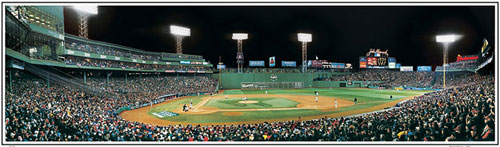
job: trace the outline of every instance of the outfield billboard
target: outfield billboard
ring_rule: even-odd
[[[396,58],[392,57],[389,57],[388,60],[389,63],[392,63],[390,62],[395,63],[396,62]]]
[[[417,66],[417,71],[422,72],[428,72],[432,71],[432,66]]]
[[[401,67],[401,63],[396,63],[396,68],[400,68]]]
[[[343,63],[338,63],[332,62],[331,64],[331,68],[345,68],[345,64]]]
[[[281,66],[284,67],[296,67],[296,61],[282,61],[282,62]]]
[[[217,65],[217,69],[225,69],[226,67],[226,65]]]
[[[191,64],[191,62],[189,61],[182,61],[181,59],[180,64]]]
[[[401,66],[400,69],[400,71],[413,71],[413,66]]]
[[[260,61],[249,61],[249,66],[254,67],[264,67],[265,66],[265,62],[262,60]]]
[[[396,68],[396,63],[394,62],[390,62],[388,66],[390,68]]]
[[[360,63],[359,61],[360,65],[359,63],[360,67],[358,68],[366,68],[367,66],[367,58],[365,57],[360,57]]]
[[[269,67],[274,67],[275,65],[275,56],[273,56],[269,58]]]
[[[396,68],[396,58],[392,57],[389,57],[388,60],[388,67],[391,68]]]

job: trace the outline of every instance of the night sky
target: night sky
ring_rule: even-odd
[[[244,41],[243,48],[246,68],[249,60],[266,60],[267,65],[269,56],[275,56],[278,63],[282,60],[295,61],[300,65],[301,55],[301,45],[297,40],[296,33],[300,32],[313,33],[313,40],[308,47],[308,59],[314,59],[316,55],[321,59],[335,62],[352,63],[355,69],[359,67],[359,56],[363,56],[371,48],[389,49],[389,55],[396,58],[397,62],[403,65],[429,65],[434,66],[442,64],[442,45],[435,42],[435,35],[452,33],[463,35],[461,39],[450,46],[449,61],[455,61],[457,53],[463,55],[479,53],[483,38],[487,38],[493,48],[496,44],[494,38],[494,7],[440,7],[436,6],[416,7],[329,7],[325,6],[317,7],[255,7],[245,6],[217,7],[199,6],[195,7],[173,6],[100,6],[98,15],[89,18],[89,39],[108,42],[150,51],[175,52],[175,39],[169,32],[169,25],[174,24],[191,28],[191,37],[183,39],[183,50],[185,54],[201,55],[215,65],[221,55],[223,63],[231,67],[236,67],[236,54],[237,48],[236,41],[231,40],[231,32],[249,32],[249,39]],[[77,14],[73,9],[65,8],[65,32],[76,35],[78,34]]]

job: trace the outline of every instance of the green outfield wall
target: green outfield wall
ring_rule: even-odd
[[[218,79],[221,77],[220,83],[221,89],[241,89],[241,82],[303,82],[305,88],[310,87],[328,88],[329,87],[335,88],[340,87],[346,87],[350,88],[357,87],[368,87],[368,84],[380,81],[350,81],[352,82],[344,81],[315,81],[313,80],[321,77],[325,78],[325,73],[223,73],[219,75],[218,73],[214,73],[211,77]],[[329,77],[331,75],[345,74],[347,73],[338,72],[340,73],[328,73]]]

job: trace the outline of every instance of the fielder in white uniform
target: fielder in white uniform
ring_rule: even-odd
[[[316,95],[315,100],[317,103],[318,101],[318,97]]]
[[[337,99],[335,99],[335,108],[339,107],[338,106]]]

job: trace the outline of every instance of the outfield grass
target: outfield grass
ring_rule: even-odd
[[[305,95],[314,95],[314,91],[318,91],[320,96],[327,96],[352,101],[354,101],[355,96],[358,100],[358,104],[353,106],[346,107],[342,107],[335,111],[331,111],[323,112],[319,110],[285,110],[263,111],[244,111],[240,116],[225,116],[223,111],[209,114],[197,114],[189,115],[185,114],[173,117],[166,117],[161,119],[173,121],[196,123],[238,122],[240,121],[263,120],[285,118],[296,118],[300,116],[307,116],[328,114],[363,109],[393,101],[410,96],[417,96],[432,91],[412,90],[402,90],[398,91],[394,90],[365,89],[347,88],[321,89],[311,88],[307,88],[305,89],[273,89],[267,90],[269,94]],[[249,98],[249,100],[254,100],[259,101],[259,103],[242,105],[237,102],[242,100],[240,99],[227,99],[225,102],[223,99],[213,100],[209,101],[205,106],[215,106],[221,109],[248,109],[271,108],[277,108],[294,107],[298,103],[291,100],[278,98],[271,99],[267,98]],[[173,109],[181,107],[184,104],[188,104],[192,100],[194,105],[200,102],[202,96],[180,100],[160,106],[154,108],[147,112],[150,114],[154,112],[168,111],[172,112]],[[225,95],[242,94],[265,94],[265,90],[225,90],[223,94]],[[389,99],[392,94],[393,98]]]
[[[275,98],[269,97],[271,98],[248,98],[248,101],[257,101],[257,103],[246,104],[244,103],[238,103],[243,100],[241,98],[223,99],[219,99],[211,100],[204,106],[212,107],[216,107],[222,109],[253,109],[274,108],[291,108],[295,107],[299,103],[292,100],[281,98]]]

